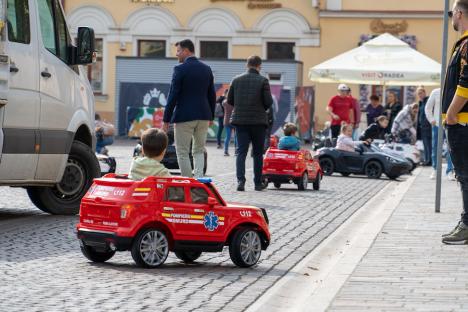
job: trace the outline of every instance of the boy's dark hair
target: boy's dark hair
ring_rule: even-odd
[[[262,64],[262,60],[259,56],[253,55],[254,56],[250,56],[247,60],[247,66],[250,67],[256,68],[260,66]]]
[[[141,137],[142,145],[143,152],[146,157],[151,158],[159,156],[164,152],[168,145],[168,137],[164,131],[156,128],[151,128],[144,131]]]
[[[189,39],[185,39],[185,40],[180,41],[175,44],[176,47],[179,46],[183,49],[187,49],[192,53],[196,52],[195,51],[194,43]]]
[[[298,129],[296,125],[292,123],[286,123],[283,127],[284,135],[287,136],[291,136],[295,134],[296,133]]]
[[[101,118],[99,114],[97,113],[95,113],[95,120],[101,120]]]
[[[380,100],[379,96],[375,95],[371,95],[370,98],[371,101],[379,101]]]

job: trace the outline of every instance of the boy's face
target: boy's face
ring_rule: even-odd
[[[348,136],[352,136],[353,129],[351,127],[347,127],[344,132],[345,135]]]

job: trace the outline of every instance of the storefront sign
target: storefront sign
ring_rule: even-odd
[[[381,34],[384,33],[389,33],[394,35],[398,35],[399,34],[407,31],[408,27],[408,23],[404,19],[404,21],[391,24],[385,24],[382,20],[378,19],[371,21],[370,28],[373,33]]]
[[[273,9],[282,8],[282,4],[280,3],[275,2],[275,0],[211,0],[211,2],[248,2],[247,7],[250,9]]]

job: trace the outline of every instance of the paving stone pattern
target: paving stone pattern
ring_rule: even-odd
[[[243,202],[266,208],[269,216],[272,235],[272,243],[256,267],[248,269],[237,268],[231,263],[227,248],[221,253],[204,254],[196,264],[184,265],[171,254],[163,268],[152,270],[140,269],[135,266],[129,252],[117,253],[108,263],[102,264],[89,263],[81,254],[74,230],[78,217],[49,216],[38,212],[29,202],[24,191],[20,189],[0,188],[2,202],[11,202],[10,208],[0,208],[0,311],[240,311],[244,310],[366,202],[391,181],[385,180],[370,180],[363,178],[325,177],[320,191],[298,191],[296,185],[288,185],[279,190],[270,187],[266,192],[254,192],[250,176],[246,193],[235,192],[234,157],[223,157],[221,150],[209,147],[209,171],[221,193],[229,201]],[[128,171],[132,144],[124,142],[110,148],[111,153],[117,157],[119,172]]]
[[[441,235],[450,231],[459,219],[461,210],[461,196],[456,182],[444,180],[442,196],[443,200],[442,212],[438,214],[434,213],[435,180],[429,180],[430,169],[426,169],[419,176],[375,241],[373,245],[335,299],[328,311],[468,311],[468,248],[464,246],[449,246],[441,243]]]

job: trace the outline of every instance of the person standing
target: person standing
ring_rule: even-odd
[[[426,93],[425,87],[419,86],[416,91],[419,102],[418,131],[424,147],[424,161],[423,166],[430,166],[432,162],[432,126],[426,117],[425,110],[426,104],[429,98]]]
[[[96,145],[96,153],[101,154],[107,155],[108,153],[106,146],[111,145],[114,143],[115,128],[112,124],[105,121],[101,119],[100,115],[96,113],[95,116],[95,121]]]
[[[227,96],[228,89],[225,89],[223,95],[217,98],[215,112],[215,118],[216,116],[218,122],[217,139],[217,148],[220,149],[222,141],[221,141],[225,123],[224,122],[224,117],[225,113],[223,105],[224,100],[226,99],[226,94]]]
[[[229,152],[229,148],[232,135],[234,138],[234,143],[235,153],[233,154],[237,155],[237,138],[235,134],[235,129],[231,124],[231,120],[232,114],[234,107],[231,105],[227,103],[227,99],[223,101],[223,105],[225,113],[224,118],[224,123],[226,131],[226,134],[224,144],[224,156],[230,156]]]
[[[439,126],[440,106],[440,95],[441,89],[437,88],[432,91],[427,102],[425,107],[425,111],[426,117],[432,126],[432,166],[434,170],[431,174],[430,179],[435,179],[436,175],[437,163],[438,137]],[[448,180],[455,180],[453,172],[453,165],[451,159],[450,152],[448,152],[446,157],[447,161],[447,166],[446,173]],[[444,142],[445,140],[445,132],[444,134]]]
[[[389,120],[389,127],[386,129],[389,133],[393,126],[393,123],[396,117],[400,112],[403,108],[403,106],[398,102],[396,94],[394,92],[390,91],[391,92],[388,92],[387,100],[387,104],[385,106],[385,112]]]
[[[259,191],[263,190],[261,177],[263,164],[263,151],[266,129],[268,125],[267,110],[272,106],[273,100],[268,79],[260,75],[262,60],[259,56],[250,56],[247,60],[247,72],[238,76],[233,79],[228,95],[228,103],[234,107],[231,124],[235,126],[237,135],[238,143],[236,164],[237,178],[238,184],[237,191],[245,191],[245,163],[250,143],[252,143],[254,170],[254,178],[255,190]]]
[[[376,122],[376,118],[383,115],[384,111],[384,107],[380,104],[380,100],[378,96],[376,95],[371,95],[369,99],[370,99],[370,104],[366,107],[367,123],[368,127],[375,123]]]
[[[264,153],[270,147],[270,143],[272,132],[273,127],[274,123],[274,117],[273,106],[267,110],[267,123],[268,123],[265,136],[264,149]]]
[[[351,88],[348,87],[348,97],[350,98],[352,105],[352,110],[354,118],[353,127],[353,140],[357,141],[359,136],[359,128],[361,120],[361,110],[360,105],[357,99],[352,96],[352,92]]]
[[[337,138],[340,134],[341,128],[342,123],[350,124],[352,119],[351,114],[353,110],[353,104],[351,100],[348,96],[349,87],[344,84],[340,84],[338,87],[339,94],[331,98],[327,107],[327,110],[331,117],[331,130],[333,139]],[[352,122],[354,125],[354,117]]]
[[[463,211],[461,215],[461,219],[456,227],[449,233],[442,236],[442,242],[446,244],[464,244],[468,242],[468,104],[468,67],[466,66],[468,63],[468,0],[455,0],[453,4],[453,9],[449,13],[454,30],[460,33],[461,37],[454,46],[448,67],[443,89],[442,106],[442,111],[446,126],[448,142],[456,175],[461,186],[463,205]]]
[[[204,160],[204,153],[208,129],[210,122],[214,119],[214,115],[216,102],[216,94],[214,86],[214,79],[211,68],[197,59],[194,55],[194,43],[187,39],[176,43],[177,52],[176,55],[181,64],[177,65],[174,69],[170,90],[164,114],[164,118],[163,131],[169,130],[169,123],[174,123],[175,141],[177,157],[182,176],[190,177],[194,176],[198,178],[203,176]],[[189,156],[191,143],[194,167],[193,172]]]

